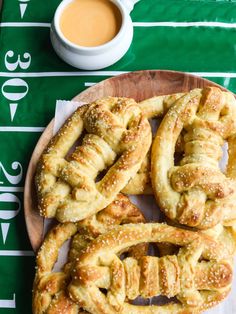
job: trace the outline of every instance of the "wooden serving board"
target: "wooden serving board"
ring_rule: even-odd
[[[162,71],[149,70],[145,71],[132,72],[107,79],[89,88],[76,96],[73,100],[76,101],[90,102],[105,96],[120,96],[134,98],[137,102],[154,96],[182,92],[186,92],[194,88],[202,88],[206,86],[217,86],[223,89],[222,87],[208,80],[182,72],[168,71]],[[43,239],[44,219],[40,217],[37,208],[37,201],[34,180],[35,169],[40,156],[47,145],[52,136],[54,119],[52,120],[43,133],[38,142],[35,148],[31,158],[26,176],[24,192],[24,206],[25,218],[28,234],[34,251],[37,251]]]

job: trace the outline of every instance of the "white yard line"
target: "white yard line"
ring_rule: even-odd
[[[15,310],[16,306],[16,295],[14,292],[13,297],[11,300],[1,300],[0,298],[0,308],[14,308]]]
[[[30,22],[2,22],[1,24],[0,22],[0,27],[44,27],[49,28],[51,25],[51,23],[46,23]]]
[[[0,192],[24,192],[24,187],[17,187],[1,186],[0,184]]]
[[[133,26],[136,27],[210,27],[231,28],[236,28],[236,23],[215,22],[211,21],[205,21],[185,22],[166,22],[162,21],[164,22],[133,22]],[[49,28],[51,25],[51,23],[30,22],[29,22],[2,22],[1,24],[0,22],[0,27],[38,27]]]
[[[199,21],[197,22],[133,22],[133,26],[136,27],[212,27],[231,28],[236,28],[236,23],[231,23],[217,22],[213,22]]]
[[[45,128],[43,127],[17,127],[5,126],[1,126],[0,128],[0,132],[43,132]]]
[[[83,71],[85,72],[80,71],[78,72],[13,72],[0,72],[0,77],[22,77],[26,78],[43,77],[51,77],[56,76],[54,77],[67,76],[115,76],[131,72],[132,71]],[[236,73],[226,72],[187,72],[187,73],[199,76],[206,77],[220,77],[224,78],[227,77],[232,78],[236,78]],[[87,82],[85,86],[90,86],[95,83],[91,82]]]
[[[228,77],[226,78],[236,78],[236,73],[226,72],[187,72],[190,74],[199,76],[204,77],[218,78],[218,77],[224,78]]]
[[[0,250],[0,256],[35,256],[35,253],[33,251],[29,251],[15,250]]]
[[[31,78],[38,77],[46,77],[73,76],[116,76],[122,74],[127,73],[127,71],[79,71],[75,72],[0,72],[0,77],[22,77],[27,78],[27,77]]]
[[[94,85],[97,83],[95,82],[85,82],[84,85],[85,87],[89,87]]]

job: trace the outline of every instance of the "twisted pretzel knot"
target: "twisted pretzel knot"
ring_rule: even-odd
[[[91,242],[80,256],[73,273],[73,280],[69,287],[70,296],[87,311],[93,313],[141,313],[145,307],[131,305],[126,302],[126,298],[133,300],[139,295],[149,298],[161,294],[171,297],[176,296],[180,303],[147,307],[144,313],[197,313],[216,304],[226,296],[230,289],[232,278],[232,267],[231,262],[223,246],[211,238],[198,232],[189,231],[157,223],[149,223],[147,224],[134,224],[119,226]],[[145,242],[164,242],[162,241],[181,246],[178,255],[167,256],[163,257],[145,256],[138,260],[130,257],[120,260],[117,255],[121,251],[127,250],[130,246]],[[107,294],[103,293],[100,289],[107,289]]]
[[[235,209],[236,193],[236,186],[235,181],[231,179],[235,173],[235,162],[236,106],[236,102],[234,96],[230,93],[223,92],[217,88],[212,87],[201,90],[196,89],[178,99],[165,116],[157,132],[152,149],[152,163],[151,168],[153,188],[157,199],[161,208],[170,219],[176,219],[179,223],[204,229],[211,227],[222,221],[229,225],[236,219]],[[229,148],[229,160],[227,173],[228,177],[221,172],[218,163],[222,156],[222,147],[224,140],[228,140]],[[182,131],[184,142],[184,156],[181,161],[179,166],[174,166],[174,162],[175,144]]]
[[[41,158],[36,175],[36,184],[40,213],[46,217],[56,217],[60,222],[71,221],[79,221],[91,215],[104,208],[114,200],[117,195],[137,172],[151,144],[151,132],[149,123],[133,99],[109,97],[79,108],[65,124],[51,141]],[[66,156],[69,150],[84,131],[86,131],[82,144],[78,145],[67,161]],[[104,169],[108,169],[107,174],[97,183],[97,177]]]
[[[201,232],[215,240],[215,241],[220,243],[224,243],[225,254],[233,259],[235,255],[236,251],[236,233],[235,226],[224,226],[220,223],[215,226],[209,229],[202,230]],[[170,243],[158,243],[157,245],[160,256],[170,255],[177,254],[178,250],[178,248],[174,245]],[[169,219],[165,222],[169,225],[179,228],[182,227],[174,221]]]
[[[109,230],[112,226],[124,223],[135,223],[146,222],[140,210],[131,203],[128,198],[119,193],[116,200],[103,210],[92,217],[76,223],[67,223],[59,224],[50,231],[46,237],[37,255],[37,269],[34,282],[33,295],[33,314],[56,314],[60,313],[69,314],[86,313],[77,304],[70,299],[67,293],[66,288],[70,279],[70,273],[75,261],[79,256],[81,252],[96,236]],[[64,266],[62,271],[56,272],[52,271],[59,254],[60,249],[64,243],[73,237],[69,252],[68,261]],[[129,249],[129,256],[137,257],[145,255],[148,247],[143,243],[137,246]]]

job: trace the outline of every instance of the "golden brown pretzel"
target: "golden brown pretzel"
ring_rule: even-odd
[[[118,224],[127,223],[135,223],[146,222],[139,209],[131,203],[127,197],[119,193],[116,200],[103,210],[95,215],[98,217],[92,217],[78,223],[67,223],[59,224],[50,231],[46,237],[37,255],[37,269],[34,282],[33,295],[33,314],[56,314],[61,313],[70,314],[85,313],[79,306],[70,299],[66,291],[66,287],[70,279],[70,271],[76,258],[80,255],[81,250],[85,248],[92,239],[102,233],[108,230]],[[60,249],[65,242],[73,237],[69,253],[68,261],[60,272],[51,272],[58,257]],[[146,254],[147,245],[142,244],[130,249],[129,256],[138,257]]]
[[[165,116],[157,132],[152,148],[152,163],[151,168],[152,184],[156,198],[163,212],[171,219],[178,221],[179,223],[203,229],[209,228],[215,225],[221,221],[225,224],[231,225],[235,222],[236,216],[235,203],[236,205],[236,186],[235,181],[231,179],[235,171],[235,160],[236,110],[236,101],[233,95],[214,87],[210,87],[202,90],[198,89],[193,90],[178,99]],[[175,144],[181,132],[184,134],[184,156],[180,162],[179,166],[174,166],[174,162]],[[229,158],[227,176],[220,170],[218,163],[222,156],[222,145],[226,139],[229,145]]]
[[[222,244],[199,232],[193,232],[158,223],[149,223],[145,224],[132,224],[119,226],[100,236],[88,245],[77,262],[72,274],[73,280],[68,289],[71,297],[87,311],[94,314],[135,313],[199,313],[203,310],[213,306],[225,298],[230,290],[232,278],[232,258]],[[122,260],[116,255],[132,246],[145,242],[162,242],[162,241],[181,246],[178,255],[165,256],[160,258],[152,256],[145,256],[138,259],[128,257]],[[132,300],[140,295],[146,298],[161,294],[170,297],[176,296],[179,302],[160,306],[136,306],[126,302]]]
[[[134,100],[126,98],[107,97],[79,108],[67,121],[54,138],[50,142],[47,148],[41,157],[37,170],[36,183],[40,213],[45,217],[56,217],[60,222],[81,220],[94,214],[111,203],[128,182],[137,172],[151,144],[151,130],[147,119],[143,114]],[[77,146],[72,155],[66,159],[66,155],[77,139],[81,137],[82,132],[86,133],[81,144]],[[106,169],[108,173],[97,183],[98,175]]]

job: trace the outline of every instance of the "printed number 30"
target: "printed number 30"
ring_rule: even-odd
[[[16,101],[20,100],[26,96],[28,92],[28,84],[23,80],[19,78],[8,79],[2,86],[2,89],[1,89],[3,96],[7,99],[11,101]],[[10,50],[6,52],[5,57],[5,64],[6,68],[10,71],[14,71],[15,70],[19,67],[19,68],[24,70],[28,69],[31,63],[31,55],[27,52],[23,53],[23,59],[19,53],[17,56],[17,60],[14,56],[14,51]],[[15,87],[16,87],[15,92],[11,91],[11,92],[8,91],[10,86],[10,88]],[[14,61],[10,63],[10,59],[14,59]]]

